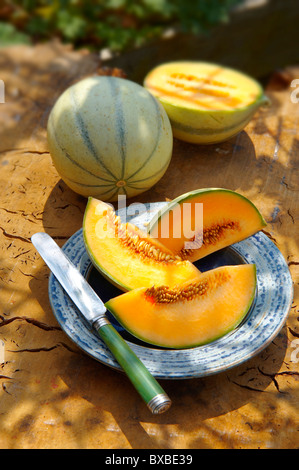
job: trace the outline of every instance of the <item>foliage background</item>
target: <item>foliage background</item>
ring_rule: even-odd
[[[194,34],[205,33],[216,24],[228,21],[230,9],[243,0],[96,0],[59,0],[50,1],[44,0],[28,0],[18,1],[0,0],[0,47],[18,43],[32,43],[58,37],[64,42],[72,43],[76,48],[85,47],[92,49],[108,48],[114,52],[121,52],[141,45],[159,37],[169,28]]]

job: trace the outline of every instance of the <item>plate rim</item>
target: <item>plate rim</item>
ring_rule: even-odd
[[[244,240],[229,247],[243,257],[250,249],[252,244],[256,248],[258,243],[262,243],[272,250],[275,260],[280,262],[280,265],[283,269],[284,280],[287,280],[287,290],[285,294],[286,299],[283,305],[284,308],[275,327],[267,338],[259,341],[253,349],[247,348],[247,352],[228,362],[215,362],[213,366],[203,368],[198,356],[205,351],[216,353],[219,348],[223,355],[223,347],[230,347],[232,351],[234,347],[229,340],[234,337],[239,340],[245,340],[248,333],[245,328],[250,318],[239,327],[221,338],[207,345],[186,349],[169,349],[151,348],[125,340],[154,376],[159,379],[186,379],[203,377],[220,373],[242,364],[258,354],[269,345],[282,329],[289,314],[293,299],[293,281],[287,264],[278,247],[261,231]],[[85,324],[83,318],[56,279],[52,272],[49,273],[48,292],[51,307],[55,317],[65,334],[84,352],[99,362],[121,372],[122,370],[96,332],[89,325]],[[83,238],[83,229],[79,228],[67,241],[61,248],[85,277],[92,264],[85,249]],[[60,310],[57,304],[57,297],[60,291],[60,302],[63,302],[64,312],[73,318],[73,324],[62,320],[63,316],[59,314]],[[78,325],[85,333],[90,341],[89,345],[79,338],[75,330]],[[259,287],[261,277],[257,265],[257,300],[261,294]],[[166,370],[170,363],[175,369]],[[246,262],[253,262],[249,258],[245,256]],[[270,281],[274,282],[274,274]],[[279,285],[279,277],[275,285]],[[265,321],[265,315],[260,319]],[[257,307],[255,302],[253,310]],[[189,368],[185,366],[188,361]]]

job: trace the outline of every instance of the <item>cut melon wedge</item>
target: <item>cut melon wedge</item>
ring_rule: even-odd
[[[150,344],[174,349],[189,348],[211,342],[230,332],[240,324],[250,309],[255,295],[256,285],[256,272],[255,265],[243,264],[245,265],[220,267],[201,274],[199,279],[192,282],[188,282],[176,288],[170,288],[165,286],[136,289],[109,300],[105,305],[123,327],[136,337]]]
[[[157,212],[148,225],[148,233],[154,238],[177,255],[192,262],[202,258],[218,250],[240,241],[254,234],[266,226],[266,222],[254,204],[244,196],[234,191],[221,188],[206,188],[193,191],[179,196]]]
[[[90,196],[87,204],[83,221],[83,238],[87,252],[94,266],[112,283],[124,291],[142,287],[165,284],[171,287],[195,278],[200,274],[199,270],[191,263],[176,256],[166,247],[130,223],[122,224],[111,206]]]

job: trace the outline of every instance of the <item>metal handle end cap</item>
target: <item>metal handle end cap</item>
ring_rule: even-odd
[[[165,394],[158,394],[150,400],[147,404],[148,407],[153,414],[161,414],[169,409],[172,403],[169,397]]]

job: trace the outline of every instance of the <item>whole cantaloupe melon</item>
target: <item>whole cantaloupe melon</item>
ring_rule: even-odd
[[[172,153],[173,139],[170,122],[161,104],[143,87],[127,79],[107,76],[94,76],[82,80],[70,87],[59,97],[50,114],[47,127],[49,149],[55,167],[62,179],[72,190],[86,197],[91,196],[106,201],[114,201],[118,199],[118,195],[135,196],[151,188],[164,174],[170,162]]]

